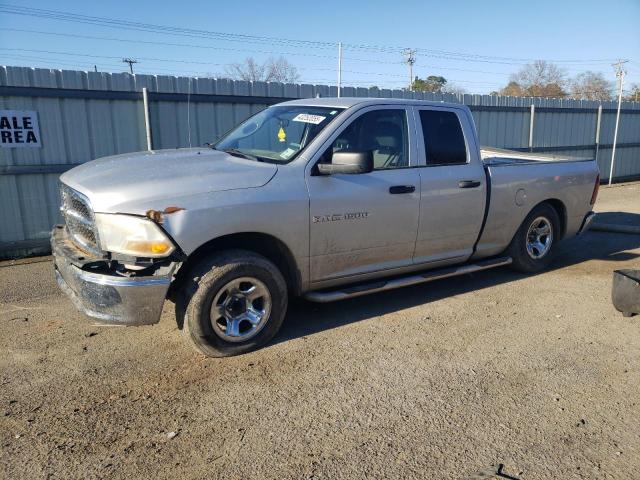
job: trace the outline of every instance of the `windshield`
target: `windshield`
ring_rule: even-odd
[[[274,106],[266,109],[249,118],[218,141],[213,148],[236,155],[263,161],[278,163],[286,163],[294,159],[301,150],[344,109],[337,108],[310,106]]]

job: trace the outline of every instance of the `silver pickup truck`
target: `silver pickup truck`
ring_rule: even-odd
[[[256,348],[273,338],[283,322],[289,297],[295,294],[316,302],[328,302],[505,265],[530,273],[547,267],[557,242],[588,229],[599,186],[598,168],[594,160],[571,160],[498,150],[480,150],[471,111],[463,105],[393,99],[325,98],[290,101],[269,107],[246,120],[214,144],[200,148],[153,151],[102,158],[74,168],[61,176],[61,208],[66,224],[53,227],[52,243],[57,281],[79,309],[100,324],[141,325],[158,323],[165,299],[174,300],[178,325],[199,351],[210,356],[236,355]]]

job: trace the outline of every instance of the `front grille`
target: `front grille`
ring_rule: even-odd
[[[85,196],[61,183],[61,211],[64,217],[67,231],[74,242],[82,249],[89,253],[100,254],[98,238],[95,226],[93,211],[88,200]]]

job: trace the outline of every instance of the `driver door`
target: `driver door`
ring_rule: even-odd
[[[374,171],[363,174],[347,174],[319,175],[316,168],[312,168],[307,179],[310,199],[310,277],[315,287],[357,279],[377,272],[411,265],[418,227],[420,195],[420,178],[418,174],[413,123],[406,107],[394,105],[369,107],[360,112],[330,138],[329,145],[320,157],[319,162],[329,162],[334,151],[373,151]]]

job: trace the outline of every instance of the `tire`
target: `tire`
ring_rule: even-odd
[[[200,353],[212,357],[222,357],[238,355],[257,349],[271,340],[281,327],[286,313],[288,298],[287,286],[282,274],[274,264],[263,256],[244,250],[229,250],[212,255],[193,268],[189,274],[180,299],[181,305],[179,309],[184,313],[182,332]],[[252,301],[252,292],[262,296]],[[261,318],[259,312],[266,313]]]
[[[507,250],[508,255],[512,256],[513,262],[510,267],[520,272],[533,273],[538,272],[548,267],[553,260],[554,248],[561,235],[559,217],[555,209],[547,203],[542,203],[534,208],[525,219],[512,240]],[[539,234],[546,231],[545,226],[549,227],[550,235]]]

